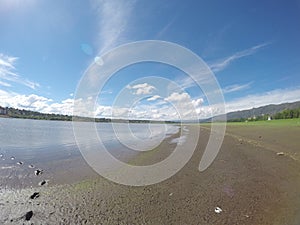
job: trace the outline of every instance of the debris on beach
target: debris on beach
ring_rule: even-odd
[[[170,193],[169,196],[172,196],[173,194],[174,193]]]
[[[39,197],[40,196],[39,192],[34,192],[30,197],[30,199],[35,199]]]
[[[25,216],[24,216],[26,221],[28,221],[32,218],[33,214],[33,211],[30,211],[26,213]]]
[[[284,154],[284,152],[278,152],[277,155],[279,156],[283,156]]]
[[[34,171],[35,175],[38,176],[42,174],[43,172],[43,170],[39,169],[38,169]]]
[[[30,168],[34,168],[34,165],[31,164],[27,166]]]
[[[44,181],[39,182],[39,186],[44,186],[44,185],[48,184],[48,180],[42,180]]]
[[[214,211],[216,212],[214,213],[220,214],[223,210],[219,207],[215,207]]]
[[[14,160],[15,160],[15,157],[13,156],[9,159]]]
[[[24,162],[20,161],[16,163],[19,165],[23,165],[23,163]]]
[[[3,158],[4,155],[1,153],[0,154],[0,158]]]

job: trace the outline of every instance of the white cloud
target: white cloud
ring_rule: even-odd
[[[232,63],[237,60],[244,57],[252,55],[258,51],[260,49],[270,44],[271,43],[262,43],[264,44],[257,45],[245,50],[237,52],[230,56],[224,59],[218,61],[209,65],[212,71],[214,72],[218,72],[223,70],[227,67]]]
[[[128,25],[130,20],[130,16],[135,4],[135,1],[129,0],[130,1],[114,0],[92,0],[92,5],[95,9],[99,17],[99,39],[97,40],[100,44],[99,48],[99,52],[103,53],[120,44],[125,42]]]
[[[0,106],[5,106],[10,107],[35,111],[46,113],[66,114],[71,115],[72,115],[73,109],[73,99],[66,99],[59,103],[56,103],[51,99],[33,94],[29,95],[23,95],[12,92],[8,92],[3,90],[0,90]]]
[[[15,108],[31,110],[36,111],[42,111],[48,107],[49,107],[49,103],[53,100],[40,96],[34,95],[35,94],[27,95],[22,95],[12,92],[8,92],[1,90],[0,105],[5,106],[13,107]]]
[[[125,107],[96,105],[95,112],[90,112],[84,116],[91,116],[111,118],[112,115],[117,118],[130,119],[144,119],[167,120],[176,120],[180,119],[187,120],[192,120],[211,117],[220,114],[220,108],[216,105],[203,105],[203,98],[192,99],[188,93],[173,93],[163,100],[168,103],[163,105],[157,104],[142,104],[135,108]],[[73,115],[73,110],[74,100],[69,98],[59,102],[53,102],[53,100],[45,97],[32,94],[33,95],[22,95],[12,92],[8,92],[0,89],[0,106],[5,106],[47,113],[51,113]],[[230,112],[240,110],[249,109],[270,104],[278,104],[288,102],[300,101],[300,87],[296,89],[278,89],[267,92],[247,96],[226,102],[226,112]],[[84,102],[84,107],[87,101],[91,102],[93,105],[93,99],[83,101],[79,99],[77,103]]]
[[[200,98],[192,100],[192,103],[196,109],[197,108],[200,107],[204,101],[203,98]]]
[[[162,97],[158,96],[160,95],[155,95],[147,99],[147,101],[154,101]]]
[[[198,108],[202,106],[200,105],[204,102],[202,98],[196,99],[193,100],[189,94],[185,92],[183,93],[173,92],[171,95],[164,99],[166,101],[171,103],[173,107],[173,113],[169,111],[169,115],[176,115],[176,119],[191,120],[195,120],[199,118],[199,112]]]
[[[224,88],[223,89],[223,93],[229,93],[239,91],[250,88],[250,87],[253,82],[250,82],[246,84],[236,84],[228,86]]]
[[[34,89],[40,86],[38,83],[30,81],[31,80],[25,79],[20,76],[15,72],[16,68],[15,69],[15,64],[18,59],[17,57],[13,57],[5,55],[1,53],[0,54],[0,85],[9,87],[10,86],[11,86],[10,82],[18,83],[26,86],[32,88],[30,89]]]
[[[128,85],[127,88],[130,89],[131,89],[135,90],[134,94],[138,95],[142,95],[151,94],[155,88],[155,87],[147,83],[142,83],[144,84],[137,84],[132,86]]]
[[[179,93],[175,92],[173,93],[169,96],[166,99],[165,97],[165,101],[178,102],[184,102],[191,101],[191,99],[188,93]]]
[[[73,115],[73,110],[74,100],[72,99],[66,99],[58,103],[53,103],[48,105],[42,112],[47,113],[61,114],[66,115]]]

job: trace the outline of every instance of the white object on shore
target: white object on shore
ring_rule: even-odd
[[[173,194],[174,193],[170,193],[169,196],[172,196]]]
[[[215,213],[220,214],[223,210],[219,207],[215,207],[215,211],[214,209]]]
[[[284,154],[284,152],[278,152],[277,155],[279,156],[283,156]]]

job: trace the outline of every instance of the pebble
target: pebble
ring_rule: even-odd
[[[26,213],[25,216],[25,220],[28,221],[32,218],[33,214],[33,211],[30,211]]]
[[[30,197],[30,199],[35,199],[39,197],[40,196],[39,192],[34,192]]]
[[[12,155],[11,160],[15,160],[15,157],[13,156]]]
[[[279,156],[283,156],[284,154],[284,152],[278,152],[277,155]]]
[[[49,182],[46,180],[42,180],[44,181],[39,182],[39,186],[42,186],[47,184]]]
[[[16,163],[19,165],[23,165],[23,163],[24,162],[20,161]]]
[[[38,176],[42,174],[43,172],[43,170],[39,169],[38,169],[34,171],[35,175]]]

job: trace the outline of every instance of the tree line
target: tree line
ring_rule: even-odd
[[[281,112],[277,113],[274,115],[274,119],[285,119],[300,118],[300,108],[296,109],[288,109],[284,110]]]

